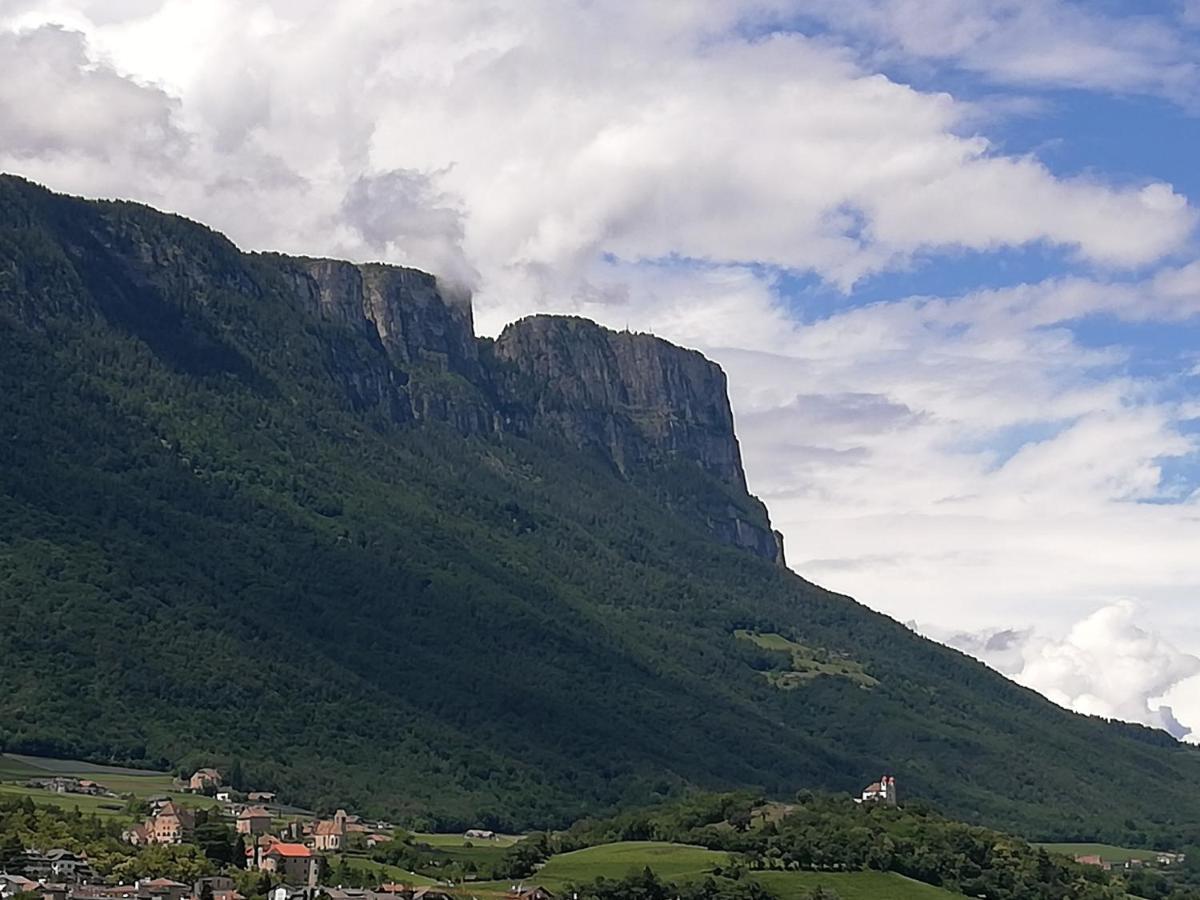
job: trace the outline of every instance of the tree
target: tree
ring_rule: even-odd
[[[240,758],[235,758],[230,769],[229,781],[229,785],[240,792],[245,790],[245,779],[242,762]]]

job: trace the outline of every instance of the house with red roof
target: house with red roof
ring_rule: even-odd
[[[257,848],[257,865],[259,870],[279,875],[287,884],[313,887],[317,884],[320,865],[319,857],[308,847],[303,844],[272,840],[265,843]],[[248,856],[256,853],[255,848],[250,848],[246,851]]]

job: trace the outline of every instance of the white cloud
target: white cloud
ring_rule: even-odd
[[[439,208],[461,207],[465,251],[482,276],[481,305],[510,304],[516,292],[554,299],[576,291],[597,259],[607,255],[630,261],[676,258],[810,270],[843,287],[936,248],[991,249],[1037,243],[1062,246],[1101,266],[1142,266],[1180,247],[1192,231],[1196,213],[1165,183],[1123,186],[1056,177],[1034,158],[1003,156],[982,137],[959,134],[975,111],[945,94],[923,93],[861,69],[843,49],[793,33],[755,40],[739,37],[733,26],[762,7],[758,3],[655,4],[507,2],[460,4],[358,2],[328,5],[167,1],[145,17],[93,23],[90,4],[52,3],[45,14],[87,29],[96,59],[45,57],[47,84],[101,69],[168,86],[180,107],[168,124],[187,131],[192,152],[161,144],[162,165],[172,165],[174,181],[145,189],[143,164],[110,167],[99,188],[121,188],[207,220],[249,246],[399,257],[408,230],[383,243],[341,226],[342,200],[357,186],[397,171],[438,172]],[[0,135],[0,163],[73,189],[87,190],[98,173],[36,158]],[[77,141],[80,153],[120,141],[63,122],[58,143]],[[10,113],[41,122],[46,105],[33,93]],[[394,223],[410,198],[397,196],[397,216],[380,209],[373,221]],[[161,110],[155,108],[145,127],[162,130]],[[257,215],[240,215],[251,189]],[[14,22],[36,22],[33,5]]]
[[[1200,68],[1195,61],[1196,46],[1167,9],[1130,10],[1126,15],[1107,15],[1098,5],[1066,0],[863,0],[853,3],[829,3],[801,0],[799,8],[840,30],[871,41],[878,55],[947,62],[1005,84],[1078,88],[1163,95],[1194,107],[1200,82]],[[1195,21],[1193,6],[1180,7],[1180,20]]]
[[[1180,651],[1169,641],[1144,627],[1137,604],[1124,599],[1102,608],[1073,625],[1063,639],[1049,638],[1035,631],[1010,629],[944,636],[948,643],[978,657],[1020,683],[1033,688],[1059,704],[1083,713],[1145,724],[1168,731],[1177,737],[1186,737],[1200,722],[1200,704],[1188,704],[1182,724],[1164,697],[1200,674],[1200,658]]]
[[[0,69],[0,119],[4,124],[0,145],[11,159],[58,159],[75,156],[107,162],[124,161],[127,165],[159,162],[184,149],[186,139],[173,120],[175,102],[159,89],[123,77],[110,67],[89,58],[84,35],[52,26],[21,32],[0,32]]]

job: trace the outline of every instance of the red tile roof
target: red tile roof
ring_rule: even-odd
[[[278,842],[274,844],[266,851],[268,855],[273,854],[291,858],[306,858],[311,856],[312,854],[308,847],[302,844]]]

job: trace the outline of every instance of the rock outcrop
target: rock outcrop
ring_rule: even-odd
[[[133,336],[174,369],[196,378],[230,378],[253,391],[272,391],[271,360],[288,356],[274,346],[267,310],[285,308],[304,328],[290,339],[305,342],[315,379],[335,388],[350,408],[401,423],[441,422],[466,435],[552,437],[600,455],[623,477],[638,481],[670,507],[703,523],[719,540],[781,563],[782,547],[761,503],[748,493],[722,369],[701,355],[649,335],[611,331],[583,318],[535,315],[510,325],[494,342],[475,338],[470,297],[444,288],[434,276],[411,268],[274,254],[247,254],[206,227],[133,204],[58,197],[28,182],[0,176],[0,216],[16,262],[0,271],[0,313],[42,330],[58,317],[106,322]]]
[[[479,356],[479,343],[474,335],[470,298],[442,291],[433,275],[414,269],[377,263],[359,265],[340,260],[271,256],[265,257],[287,281],[302,307],[322,319],[363,335],[380,348],[391,366],[384,366],[391,378],[378,372],[378,359],[354,358],[350,353],[336,352],[329,366],[357,407],[385,404],[397,421],[432,420],[447,422],[466,434],[490,432],[496,427]]]
[[[764,507],[748,494],[723,370],[704,356],[648,334],[614,332],[583,318],[537,315],[510,324],[494,343],[492,382],[505,428],[526,434],[550,432],[575,445],[601,452],[627,477],[675,462],[694,463],[721,482],[737,502],[731,502],[721,493],[698,510],[718,539],[783,564],[782,536],[772,530]]]
[[[672,458],[689,459],[722,481],[744,491],[746,486],[722,369],[697,352],[684,349],[650,335],[611,331],[583,318],[539,315],[526,318],[507,327],[495,342],[496,390],[510,426],[522,430],[550,429],[576,445],[601,449],[622,472]]]

